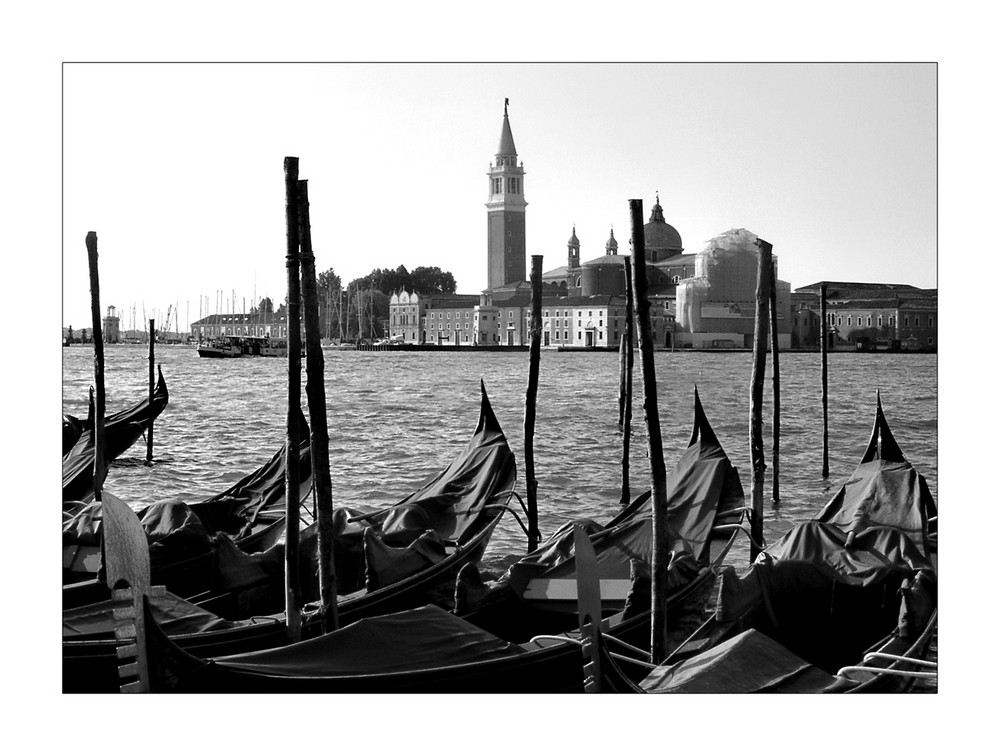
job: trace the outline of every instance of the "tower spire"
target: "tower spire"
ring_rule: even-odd
[[[518,165],[518,157],[508,116],[509,99],[505,97],[503,119],[499,144],[495,156],[495,164],[491,165],[488,173],[489,181],[489,198],[486,204],[488,220],[488,285],[490,289],[526,280],[525,222],[524,173],[523,164]]]

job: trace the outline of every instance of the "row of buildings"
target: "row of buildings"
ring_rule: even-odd
[[[499,145],[487,172],[487,289],[478,294],[422,294],[403,291],[392,294],[382,333],[397,343],[449,345],[464,347],[508,347],[528,344],[532,289],[527,279],[526,207],[523,162],[519,161],[505,104]],[[666,221],[658,195],[644,230],[650,316],[654,342],[660,348],[751,348],[755,322],[758,257],[756,234],[746,229],[732,229],[712,238],[698,253],[685,253],[680,232]],[[779,349],[816,348],[824,331],[830,348],[871,348],[936,350],[936,292],[903,285],[838,282],[821,282],[792,291],[788,282],[777,279],[776,296]],[[602,254],[582,262],[581,245],[574,227],[567,243],[566,264],[542,273],[542,345],[547,347],[616,348],[625,329],[626,262],[632,255],[621,254],[612,228]],[[261,315],[213,315],[191,324],[192,337],[199,341],[222,336],[288,337],[284,315]],[[827,285],[827,328],[821,325],[820,289]]]
[[[524,165],[519,163],[506,106],[498,149],[488,171],[487,226],[488,289],[477,295],[424,295],[400,291],[391,296],[386,332],[395,342],[466,346],[514,346],[528,343],[531,304],[530,285],[526,280]],[[697,254],[685,253],[680,232],[666,221],[658,195],[644,229],[650,314],[655,344],[664,348],[745,348],[753,345],[758,258],[755,234],[745,229],[732,229],[714,237]],[[542,346],[616,347],[624,330],[626,260],[611,229],[602,255],[581,262],[581,244],[574,227],[567,243],[566,264],[543,273]],[[827,284],[828,346],[936,349],[936,292],[900,285],[831,282]],[[791,292],[790,284],[777,278],[776,295],[779,348],[808,348],[820,345],[820,283]]]

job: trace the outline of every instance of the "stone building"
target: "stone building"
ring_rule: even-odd
[[[869,349],[902,349],[935,351],[937,347],[937,289],[921,289],[909,285],[853,282],[818,282],[795,290],[796,298],[803,308],[809,308],[819,320],[821,311],[821,288],[826,285],[828,348]],[[819,347],[818,332],[814,339],[801,346]]]
[[[279,340],[288,339],[287,316],[284,312],[276,313],[256,313],[214,314],[201,319],[191,324],[191,339],[200,343],[225,336],[238,337],[255,337]],[[304,322],[299,328],[304,337]]]
[[[683,347],[706,348],[752,348],[756,318],[756,295],[759,261],[756,235],[745,229],[733,229],[712,239],[696,257],[694,276],[678,281],[676,291],[677,345]],[[790,344],[790,284],[779,279],[776,283],[778,334],[778,349],[787,349]],[[777,274],[777,256],[773,265]]]

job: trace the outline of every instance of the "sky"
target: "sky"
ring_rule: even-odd
[[[62,252],[63,326],[85,327],[91,323],[86,233],[98,233],[101,310],[115,305],[125,327],[142,327],[150,316],[181,330],[202,315],[246,306],[265,295],[280,303],[286,294],[283,157],[296,156],[309,187],[312,239],[318,272],[332,268],[346,283],[379,267],[436,266],[453,273],[460,293],[477,293],[486,287],[486,174],[498,146],[506,97],[516,147],[525,172],[527,254],[542,254],[545,271],[563,265],[574,225],[584,261],[603,254],[611,228],[627,254],[630,199],[641,199],[646,220],[658,194],[666,220],[680,232],[686,253],[700,252],[711,238],[732,228],[745,228],[772,242],[781,278],[796,288],[827,279],[937,286],[937,67],[932,63],[579,63],[275,63],[67,63],[62,68],[63,247]]]

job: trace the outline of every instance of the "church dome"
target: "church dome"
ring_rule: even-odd
[[[645,248],[648,259],[655,261],[683,252],[682,240],[678,231],[665,221],[662,208],[657,195],[657,200],[652,209],[649,222],[644,225]]]

